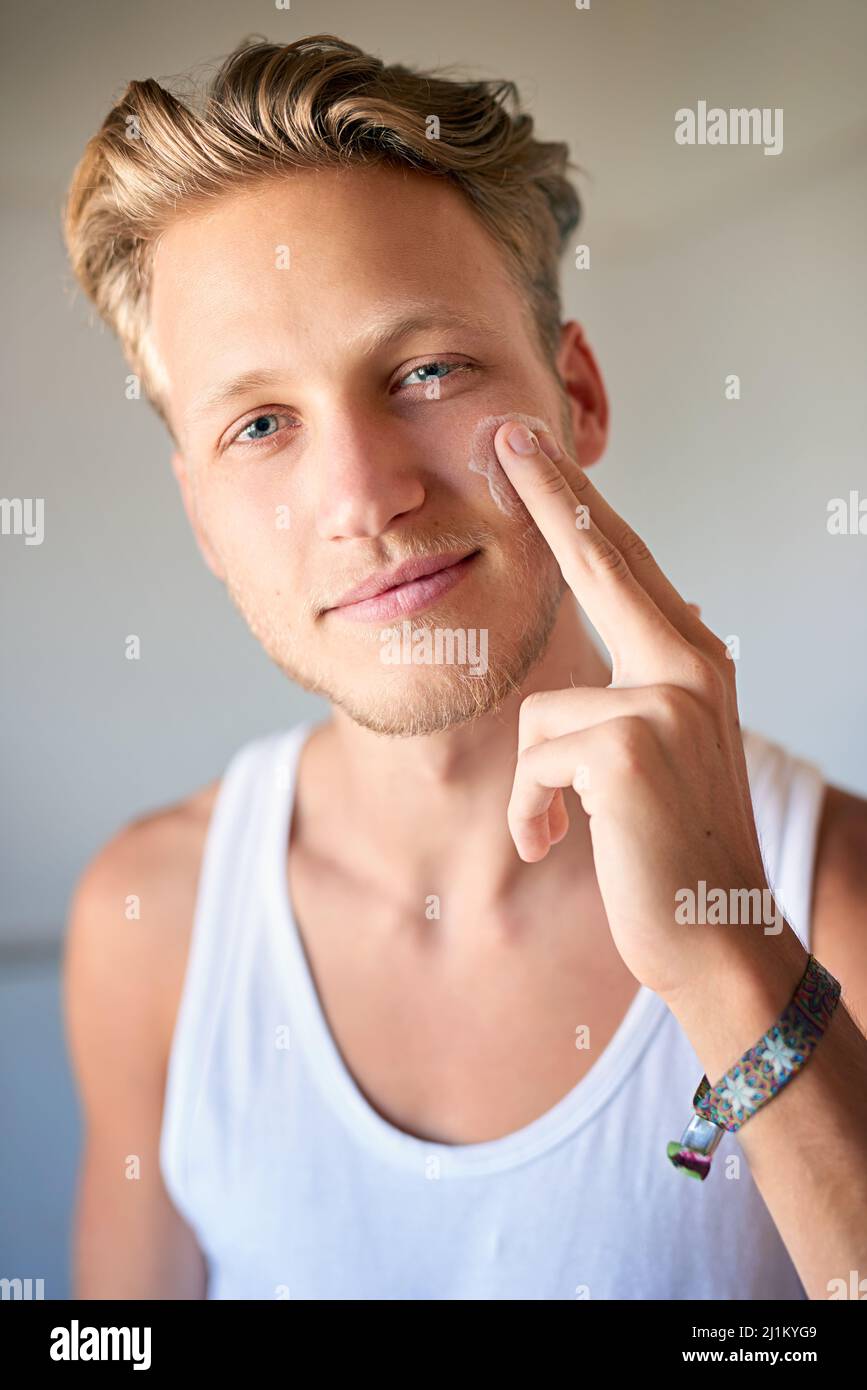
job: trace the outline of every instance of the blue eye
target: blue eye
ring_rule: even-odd
[[[440,362],[435,360],[421,365],[414,369],[403,378],[401,384],[407,383],[412,376],[420,376],[420,380],[409,384],[422,384],[435,378],[444,376],[448,373],[465,367],[469,364]]]
[[[269,421],[277,422],[277,414],[267,413],[257,417],[253,420],[236,436],[237,440],[247,443],[254,442],[258,439],[268,438],[274,432],[260,427],[267,426]],[[252,436],[248,433],[252,431]]]

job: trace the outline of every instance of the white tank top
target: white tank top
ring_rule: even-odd
[[[314,721],[246,743],[231,759],[221,783],[207,835],[185,978],[170,1053],[160,1144],[160,1167],[169,1195],[194,1232],[208,1263],[210,1299],[801,1299],[807,1297],[733,1133],[722,1138],[708,1180],[700,1183],[673,1169],[665,1145],[681,1136],[703,1067],[682,1029],[659,996],[642,986],[613,1038],[584,1077],[550,1110],[519,1130],[492,1141],[447,1146],[409,1135],[385,1120],[366,1100],[342,1058],[325,1018],[289,901],[287,851],[299,751]],[[808,948],[813,859],[824,784],[818,771],[754,733],[744,733],[754,808],[770,883],[799,939]]]

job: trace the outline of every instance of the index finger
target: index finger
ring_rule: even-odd
[[[688,603],[662,569],[645,542],[597,489],[578,462],[563,449],[549,430],[539,430],[537,436],[542,447],[562,469],[574,494],[593,517],[601,531],[623,556],[632,572],[673,626],[690,642],[710,654],[719,654],[724,645],[714,632],[702,622],[698,605]]]
[[[567,583],[613,656],[622,659],[629,653],[631,667],[641,661],[649,668],[660,666],[660,653],[671,653],[682,642],[675,628],[635,577],[618,548],[599,528],[586,507],[581,507],[563,470],[540,447],[537,439],[525,426],[512,421],[500,426],[493,439],[496,453],[508,477],[554,554]],[[516,435],[530,452],[516,452],[510,440]]]

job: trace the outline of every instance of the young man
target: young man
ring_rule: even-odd
[[[733,661],[585,475],[605,449],[608,411],[601,375],[578,324],[560,323],[557,260],[579,218],[563,145],[538,143],[510,84],[446,82],[382,63],[331,36],[285,46],[251,45],[229,57],[197,114],[151,82],[132,83],[88,148],[70,190],[66,235],[77,276],[119,337],[175,441],[174,468],[200,549],[270,656],[292,680],[329,698],[331,717],[244,744],[218,783],[121,831],[90,863],[74,896],[66,968],[68,1027],[87,1122],[77,1230],[77,1295],[87,1298],[825,1298],[867,1264],[867,1000],[864,894],[867,805],[738,723]],[[787,1008],[813,952],[844,992],[809,1060],[724,1143],[707,1182],[687,1181],[665,1155],[684,1130],[702,1071],[714,1085]],[[711,889],[733,900],[775,904],[771,915],[688,924],[678,905]],[[610,667],[589,637],[583,609],[611,653]],[[125,920],[128,895],[141,898],[141,921]]]

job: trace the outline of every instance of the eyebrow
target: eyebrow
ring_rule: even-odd
[[[381,317],[365,327],[352,341],[365,355],[369,355],[412,333],[432,329],[459,329],[475,335],[484,334],[506,346],[509,340],[501,325],[482,314],[475,314],[471,317],[453,310],[435,312],[428,309],[405,312],[398,317]],[[222,382],[196,399],[188,411],[188,420],[195,423],[252,390],[275,386],[285,378],[285,371],[261,368],[250,370]]]

